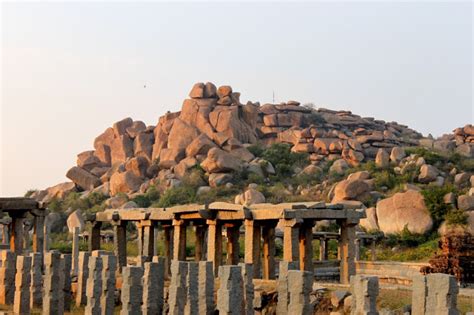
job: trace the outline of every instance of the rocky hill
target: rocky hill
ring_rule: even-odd
[[[474,126],[468,125],[438,139],[423,136],[418,132],[395,122],[387,122],[370,117],[362,117],[347,111],[335,111],[293,101],[278,104],[240,103],[240,94],[228,86],[218,87],[209,83],[195,83],[179,112],[169,112],[159,118],[156,126],[147,126],[142,122],[126,118],[113,124],[93,141],[94,150],[78,153],[77,165],[68,170],[66,175],[72,182],[64,183],[33,193],[34,197],[43,202],[62,200],[72,191],[84,198],[94,192],[108,199],[105,206],[121,206],[125,201],[148,195],[152,189],[157,195],[170,197],[167,191],[192,184],[194,191],[189,193],[194,196],[207,194],[210,199],[234,194],[236,203],[263,202],[280,183],[284,188],[283,195],[291,195],[292,200],[317,199],[344,203],[348,206],[374,206],[377,201],[382,202],[377,211],[369,208],[367,228],[380,229],[387,221],[390,226],[383,229],[390,232],[400,231],[406,224],[413,232],[424,232],[433,226],[433,218],[425,210],[425,217],[412,208],[426,208],[419,185],[435,185],[443,187],[454,181],[454,177],[460,174],[469,180],[471,168],[464,163],[474,158]],[[397,207],[402,210],[409,207],[414,214],[407,223],[392,210]],[[413,186],[409,194],[405,188],[398,196],[394,182]],[[411,147],[426,150],[410,155],[405,150]],[[435,153],[440,166],[431,165],[426,159],[433,158]],[[273,201],[279,201],[281,196],[274,192]],[[220,194],[219,187],[232,190]],[[251,188],[239,195],[249,183]],[[395,229],[391,223],[398,220],[398,225]],[[381,176],[387,176],[385,186]],[[417,220],[417,227],[410,224]],[[339,181],[357,170],[345,180]],[[190,201],[183,197],[179,201]]]

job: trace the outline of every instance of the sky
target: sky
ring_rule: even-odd
[[[276,102],[293,100],[333,109],[345,109],[357,114],[402,123],[423,133],[437,136],[474,121],[472,75],[473,71],[472,30],[473,9],[471,2],[385,2],[244,2],[228,3],[206,2],[197,3],[131,2],[1,2],[0,83],[0,196],[20,196],[30,189],[42,189],[67,180],[64,173],[76,163],[76,154],[93,148],[93,139],[116,121],[126,117],[142,120],[147,124],[155,124],[166,111],[178,111],[194,83],[211,81],[218,85],[229,85],[242,93],[241,101],[271,102],[274,92]]]

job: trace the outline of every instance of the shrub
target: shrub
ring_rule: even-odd
[[[450,205],[445,204],[443,199],[446,194],[454,191],[453,187],[448,185],[441,187],[433,186],[429,186],[424,189],[421,192],[424,198],[425,203],[429,211],[434,222],[434,226],[437,227],[441,222],[450,209]]]
[[[145,208],[149,207],[151,204],[151,202],[149,198],[145,195],[137,195],[131,200],[134,202],[139,206],[137,207]]]
[[[271,147],[267,149],[263,152],[262,157],[273,165],[277,174],[275,177],[276,180],[280,180],[292,175],[293,167],[301,167],[305,166],[308,162],[308,153],[299,153],[291,152],[291,145],[283,143],[274,143]]]
[[[39,190],[33,189],[29,189],[24,195],[24,197],[28,198],[34,193],[38,191]]]
[[[261,145],[252,145],[247,148],[255,157],[262,157],[263,154],[265,150]]]
[[[467,225],[468,221],[468,215],[462,210],[452,210],[447,213],[445,217],[446,223],[448,226],[459,225]]]
[[[168,207],[180,204],[184,204],[191,203],[195,202],[196,195],[193,187],[183,185],[181,186],[169,189],[162,195],[160,199],[156,204],[157,207]]]
[[[234,186],[229,188],[225,186],[219,186],[221,187],[212,188],[209,192],[203,193],[198,196],[196,196],[196,202],[206,204],[211,203],[217,201],[232,201],[233,203],[233,199],[236,194],[240,193],[240,189],[239,188]]]

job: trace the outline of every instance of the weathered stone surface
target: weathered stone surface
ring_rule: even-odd
[[[360,220],[360,226],[364,228],[368,231],[380,230],[379,229],[377,215],[375,207],[371,207],[366,209],[366,214],[367,218],[364,218]]]
[[[213,173],[209,175],[209,183],[210,187],[214,187],[213,188],[224,185],[232,181],[233,177],[231,174],[227,173]]]
[[[199,261],[198,282],[198,304],[199,314],[204,314],[209,315],[213,314],[215,305],[214,300],[214,280],[213,263],[209,261]]]
[[[390,157],[386,150],[385,150],[381,148],[379,150],[378,148],[377,154],[375,159],[375,163],[377,167],[382,168],[387,168],[389,165],[390,161]]]
[[[122,173],[116,173],[111,177],[110,182],[110,192],[112,196],[116,195],[118,193],[122,192],[126,193],[138,191],[143,181],[140,177],[136,176],[132,171],[126,171]]]
[[[454,180],[454,184],[458,186],[462,186],[469,183],[469,181],[471,176],[470,174],[466,172],[461,172],[463,173],[456,174]]]
[[[343,174],[349,167],[349,166],[346,161],[342,159],[339,159],[335,161],[334,162],[330,168],[329,172],[330,171],[332,173]]]
[[[42,306],[42,295],[43,281],[42,274],[43,260],[42,253],[31,253],[30,255],[32,260],[31,265],[31,275],[30,298],[30,308],[34,308]]]
[[[133,120],[130,118],[128,117],[124,119],[114,123],[113,126],[114,136],[117,138],[121,136],[126,134],[126,129],[132,126],[133,124]]]
[[[121,135],[113,140],[110,148],[111,150],[111,163],[114,164],[118,162],[125,162],[127,158],[132,157],[134,152],[134,141],[127,135]]]
[[[64,295],[63,291],[64,285],[64,277],[61,266],[61,257],[59,252],[53,252],[45,253],[44,260],[44,266],[45,270],[44,281],[43,306],[43,314],[64,314]]]
[[[358,275],[351,277],[352,308],[351,314],[368,314],[374,315],[378,314],[377,309],[377,298],[379,291],[378,277],[369,277]]]
[[[260,192],[255,189],[252,188],[248,188],[243,194],[237,195],[235,199],[235,203],[238,204],[249,206],[253,204],[265,203],[265,196]]]
[[[377,203],[376,209],[376,213],[378,220],[378,225],[383,232],[388,234],[401,232],[406,225],[410,232],[423,234],[431,229],[433,222],[424,201],[424,199],[420,192],[412,190],[408,190],[407,192],[401,193],[397,193],[391,197],[382,200]]]
[[[103,268],[102,257],[90,256],[92,257],[88,257],[88,274],[86,290],[87,304],[86,302],[85,313],[93,315],[100,314],[102,313],[101,302],[102,287],[103,283],[102,278],[102,272]]]
[[[169,298],[168,296],[169,314],[174,315],[184,314],[184,309],[186,298],[186,294],[187,290],[186,283],[188,267],[186,262],[175,260],[171,261],[171,280],[169,288]]]
[[[219,271],[220,286],[217,292],[217,309],[219,312],[219,314],[242,314],[244,310],[243,309],[242,301],[244,300],[244,295],[242,273],[240,266],[230,265],[220,266]]]
[[[348,179],[340,182],[335,186],[334,197],[332,200],[332,203],[336,203],[343,200],[362,200],[366,198],[368,193],[370,189],[369,185],[363,180],[352,179]]]
[[[232,92],[232,87],[225,85],[224,86],[220,86],[217,91],[217,96],[220,98],[222,98],[226,96],[230,96]]]
[[[412,314],[451,314],[455,315],[460,314],[457,308],[457,297],[459,290],[457,282],[455,277],[447,274],[436,273],[423,276],[425,275],[420,275],[413,278],[412,301]]]
[[[428,183],[432,182],[436,180],[439,173],[439,172],[435,167],[431,165],[425,164],[420,169],[420,173],[418,177],[419,182],[424,183]]]
[[[32,258],[29,256],[18,256],[16,262],[15,290],[14,297],[14,303],[13,312],[16,314],[30,314],[30,295],[31,275],[30,271],[32,263]]]
[[[85,227],[85,223],[81,210],[78,209],[70,214],[68,217],[67,222],[68,229],[70,233],[74,233],[74,228],[78,227],[81,232],[83,231]]]
[[[159,158],[159,166],[163,168],[170,168],[177,164],[181,160],[184,158],[184,150],[180,148],[175,148],[173,149],[162,149]]]
[[[405,151],[403,148],[399,147],[394,147],[391,152],[390,156],[390,160],[395,163],[398,164],[406,155]]]
[[[102,284],[101,288],[100,303],[101,309],[103,314],[114,314],[115,300],[116,274],[117,264],[117,260],[116,256],[110,255],[101,255],[102,265],[103,265],[101,275]]]
[[[198,262],[188,262],[187,265],[188,268],[186,280],[186,288],[185,311],[186,314],[199,314],[199,304],[198,300],[199,296],[199,289],[198,278],[199,266]]]
[[[102,166],[102,162],[101,161],[98,157],[93,154],[96,153],[92,150],[93,151],[85,151],[77,155],[77,166],[78,166],[88,171],[92,170],[95,167]]]
[[[146,158],[150,161],[152,161],[153,145],[154,141],[154,137],[153,133],[149,133],[143,132],[138,134],[134,141],[134,154],[137,158],[142,156]]]
[[[130,137],[130,138],[134,139],[142,132],[146,130],[146,126],[144,122],[140,121],[134,121],[131,126],[126,128],[126,132]]]
[[[462,195],[458,197],[457,201],[458,205],[458,209],[466,211],[474,210],[474,196],[464,195]]]
[[[205,134],[201,134],[192,141],[186,149],[186,156],[190,157],[194,157],[197,155],[207,155],[208,151],[212,148],[217,147],[215,143]]]
[[[76,296],[76,306],[78,307],[82,305],[87,305],[86,288],[89,275],[89,259],[90,255],[89,252],[79,252],[78,263],[77,277]]]
[[[131,266],[129,267],[123,267],[122,276],[123,280],[122,285],[121,296],[122,308],[120,314],[122,315],[137,314],[141,314],[142,310],[143,288],[142,280],[143,274],[143,267]]]
[[[216,148],[209,149],[209,151],[206,159],[201,163],[201,167],[206,171],[210,173],[216,173],[232,171],[239,171],[242,167],[241,162],[236,158],[230,154],[220,149]]]
[[[13,304],[14,300],[15,290],[15,284],[16,262],[16,254],[8,250],[2,250],[0,253],[0,260],[1,264],[0,267],[0,304],[7,305]]]
[[[137,177],[146,177],[146,173],[149,166],[149,161],[147,158],[140,156],[136,157],[134,157],[130,159],[125,163],[125,167],[126,171],[130,171],[131,172]]]
[[[205,87],[204,83],[200,82],[195,84],[194,85],[189,94],[190,97],[193,98],[202,98],[204,97],[204,93]]]
[[[307,271],[293,270],[288,270],[288,291],[289,295],[288,314],[312,314],[312,308],[310,302],[310,294],[312,289],[313,279],[313,273]]]
[[[187,173],[189,169],[199,164],[197,160],[193,157],[187,157],[179,162],[173,169],[175,175],[179,178],[183,178]]]
[[[63,199],[64,198],[71,192],[72,192],[76,191],[76,187],[74,182],[64,182],[48,188],[46,190],[46,196],[42,198],[41,202],[48,202],[55,198]]]
[[[66,177],[67,177],[73,181],[76,185],[85,190],[90,190],[101,185],[101,182],[99,178],[93,175],[80,167],[74,166],[67,172]]]
[[[190,145],[193,140],[199,136],[198,130],[194,126],[190,125],[181,119],[180,118],[176,118],[170,132],[168,139],[168,148],[173,149],[179,149],[184,150]]]

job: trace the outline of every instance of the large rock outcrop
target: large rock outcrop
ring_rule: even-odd
[[[412,190],[401,193],[397,193],[391,197],[382,200],[377,203],[376,210],[377,223],[381,231],[387,234],[400,233],[406,226],[410,232],[423,234],[427,232],[432,228],[433,224],[430,214],[425,204],[424,199],[420,192]]]

